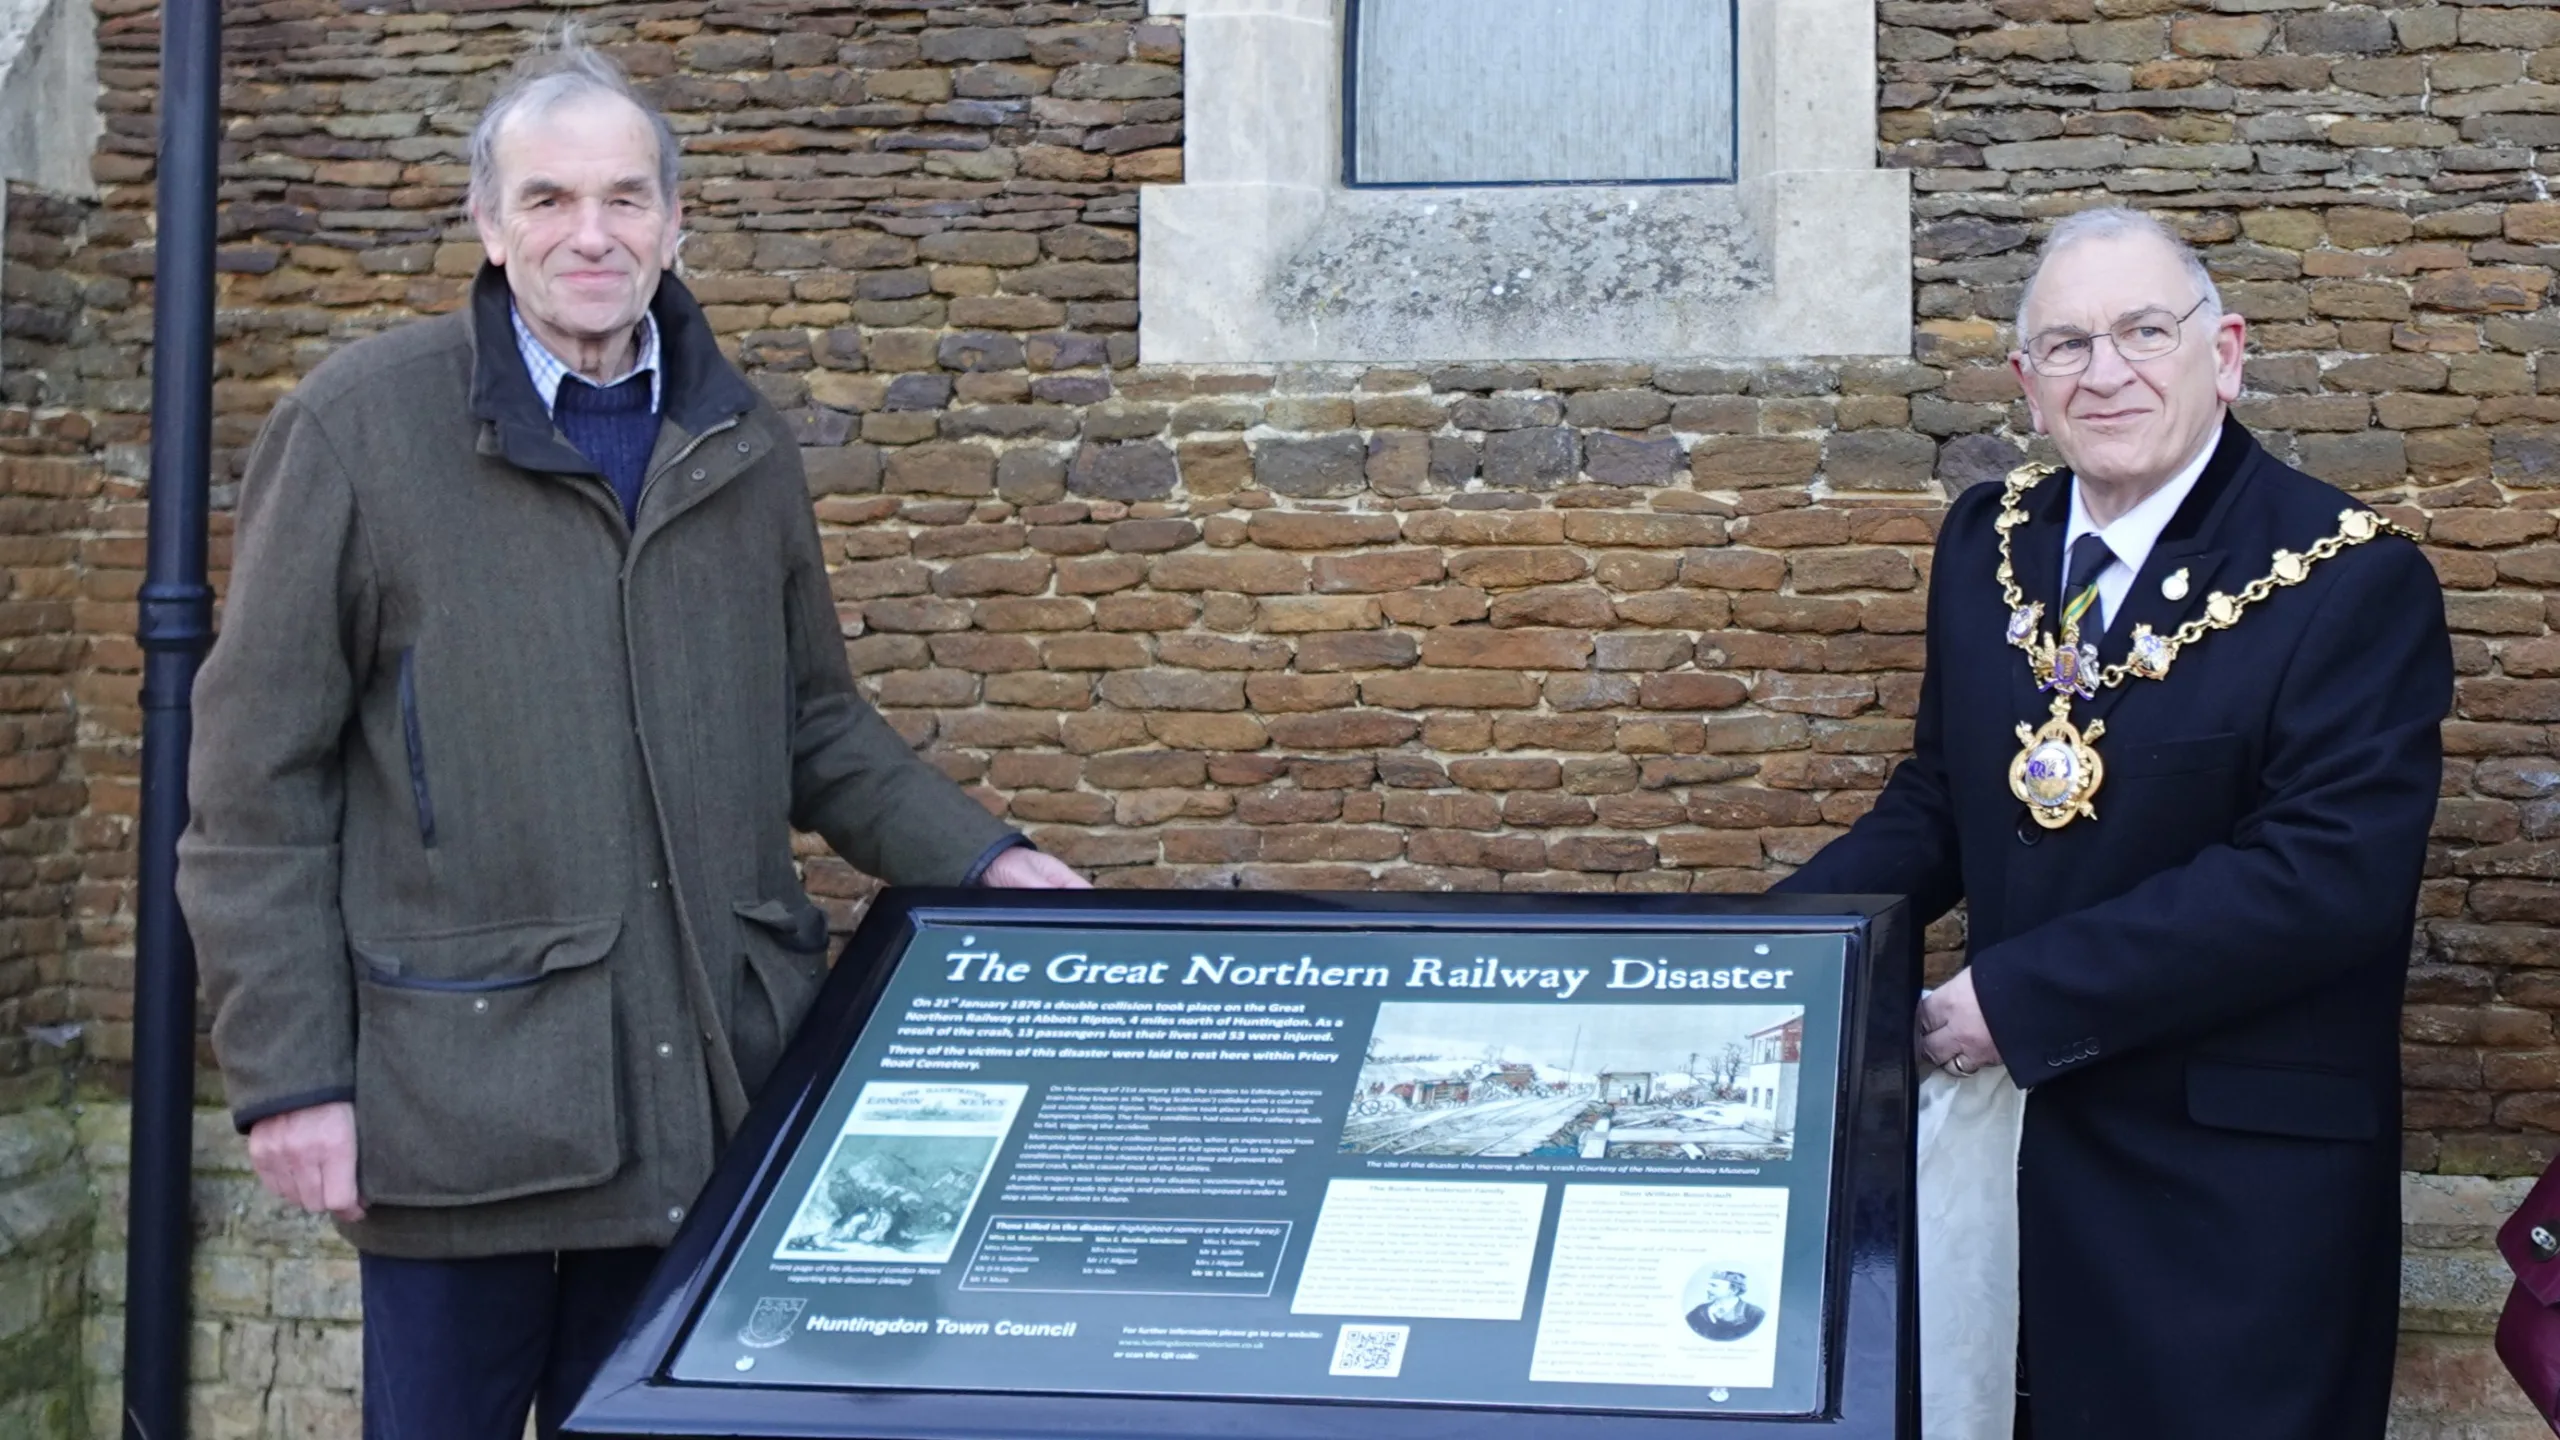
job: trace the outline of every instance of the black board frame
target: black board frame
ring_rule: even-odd
[[[594,1440],[730,1437],[745,1440],[1487,1440],[1919,1440],[1913,1140],[1916,1092],[1911,1027],[1919,977],[1919,938],[1904,901],[1891,896],[1451,895],[1330,892],[1044,891],[895,888],[880,893],[843,949],[816,1003],[653,1275],[630,1328],[577,1406],[563,1433]],[[1369,1401],[682,1384],[666,1377],[691,1323],[875,1009],[920,922],[1166,926],[1196,924],[1291,929],[1484,928],[1845,934],[1849,943],[1837,1170],[1827,1258],[1833,1289],[1825,1320],[1827,1395],[1819,1415],[1783,1418]]]

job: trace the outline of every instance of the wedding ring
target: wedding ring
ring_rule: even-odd
[[[1976,1073],[1976,1068],[1966,1055],[1959,1053],[1949,1058],[1945,1067],[1960,1077],[1968,1077]]]

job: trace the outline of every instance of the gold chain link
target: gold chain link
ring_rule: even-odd
[[[2093,688],[2111,688],[2136,675],[2163,679],[2180,651],[2208,633],[2233,626],[2247,610],[2281,588],[2303,582],[2313,567],[2344,550],[2390,532],[2416,542],[2421,537],[2369,510],[2352,508],[2340,512],[2340,529],[2299,554],[2276,550],[2271,572],[2248,583],[2236,596],[2217,591],[2206,596],[2204,616],[2186,621],[2165,640],[2165,654],[2156,671],[2138,669],[2131,659],[2102,668],[2093,678]],[[2012,566],[2011,531],[2029,518],[2016,502],[2029,490],[2056,471],[2056,467],[2031,463],[2011,471],[2004,486],[2001,511],[1995,523],[2000,535],[1998,573],[2007,609],[2014,615],[2027,603]],[[2012,643],[2037,658],[2042,635],[2013,636]],[[2050,678],[2039,664],[2038,681]]]

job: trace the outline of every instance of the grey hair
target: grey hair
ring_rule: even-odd
[[[2078,211],[2053,224],[2038,252],[2035,268],[2021,294],[2017,314],[2017,325],[2022,334],[2035,286],[2043,271],[2061,251],[2086,241],[2149,237],[2169,248],[2198,290],[2203,302],[2201,312],[2209,321],[2223,312],[2222,299],[2204,263],[2195,250],[2167,224],[2153,216],[2124,207],[2110,206]]]
[[[658,146],[657,178],[661,202],[672,205],[678,195],[679,147],[666,118],[639,95],[620,66],[605,53],[586,43],[574,21],[561,29],[555,42],[523,56],[479,118],[469,138],[469,205],[474,214],[496,215],[499,201],[495,145],[507,126],[520,116],[539,116],[566,102],[606,95],[627,102],[645,116]]]

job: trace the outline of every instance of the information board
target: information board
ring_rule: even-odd
[[[1364,897],[1009,897],[890,895],[850,947],[812,1024],[757,1113],[772,1139],[731,1203],[696,1210],[719,1238],[678,1245],[655,1315],[591,1394],[573,1434],[712,1433],[587,1427],[668,1394],[706,1415],[796,1395],[1083,1397],[1093,1402],[1333,1402],[1367,1407],[1808,1422],[1841,1417],[1852,1125],[1879,1069],[1907,1075],[1907,1038],[1884,1067],[1865,1054],[1880,945],[1874,915],[1784,902],[1411,900]],[[716,1433],[886,1435],[894,1430],[788,1428]]]

